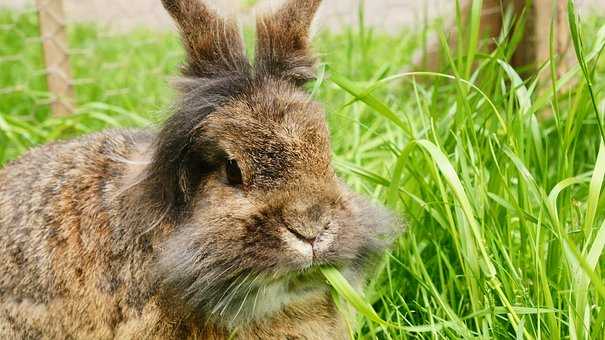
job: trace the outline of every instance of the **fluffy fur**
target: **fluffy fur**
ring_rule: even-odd
[[[126,130],[105,132],[34,149],[0,171],[0,338],[191,339],[226,339],[233,333],[243,339],[340,339],[348,335],[317,268],[327,264],[340,268],[351,282],[360,288],[375,261],[395,237],[397,222],[389,213],[348,190],[332,170],[328,132],[320,104],[312,102],[301,86],[313,76],[314,59],[309,50],[308,29],[319,0],[288,1],[282,9],[258,20],[258,43],[254,66],[247,61],[238,28],[196,0],[162,0],[179,26],[188,57],[179,86],[181,93],[173,114],[159,132]],[[242,183],[228,183],[225,167],[227,160],[236,160],[241,171]]]

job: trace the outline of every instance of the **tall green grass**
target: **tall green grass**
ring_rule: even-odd
[[[310,87],[317,99],[326,104],[332,135],[336,169],[356,190],[376,197],[407,218],[407,230],[384,260],[382,273],[372,280],[362,302],[340,285],[337,272],[326,275],[343,295],[360,307],[355,332],[359,339],[452,338],[604,339],[605,335],[605,294],[603,250],[605,243],[605,198],[601,191],[605,173],[605,153],[599,126],[605,112],[605,65],[599,58],[605,43],[605,19],[588,18],[579,23],[573,12],[569,17],[579,64],[558,79],[537,84],[538,75],[523,80],[508,63],[524,21],[505,20],[508,36],[503,35],[489,54],[479,47],[477,0],[469,27],[462,30],[455,50],[443,43],[444,67],[441,72],[407,72],[414,50],[423,45],[421,31],[386,35],[363,26],[336,34],[320,33],[315,40],[322,58],[319,81]],[[93,79],[75,86],[80,108],[75,116],[60,119],[50,118],[44,104],[46,96],[41,70],[39,45],[25,42],[10,31],[0,31],[0,89],[25,83],[23,90],[0,94],[0,162],[12,159],[32,145],[112,126],[154,126],[174,94],[166,86],[166,77],[176,73],[181,54],[174,36],[144,32],[107,37],[92,27],[77,26],[70,33],[70,44],[78,52],[71,61],[76,79]],[[13,25],[22,35],[36,36],[34,17],[2,11],[0,25]],[[558,70],[555,55],[539,72]],[[3,61],[2,56],[19,53],[22,57],[18,62]]]

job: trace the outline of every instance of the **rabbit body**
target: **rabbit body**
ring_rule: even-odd
[[[352,192],[338,179],[332,167],[329,134],[321,106],[310,99],[303,85],[313,78],[315,61],[309,49],[308,30],[320,0],[289,0],[279,11],[258,20],[255,64],[248,62],[237,26],[223,19],[198,0],[162,0],[179,27],[187,55],[174,112],[159,131],[114,130],[38,147],[0,170],[0,339],[226,339],[232,336],[242,339],[347,339],[349,329],[335,306],[328,286],[318,270],[322,266],[336,266],[356,288],[361,289],[384,250],[392,244],[400,223],[387,211]]]

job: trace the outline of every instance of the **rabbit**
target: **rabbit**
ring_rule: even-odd
[[[178,93],[172,114],[158,131],[129,129],[111,130],[35,148],[0,170],[0,339],[292,339],[348,339],[350,326],[333,300],[329,286],[318,270],[324,266],[336,266],[356,289],[361,289],[402,228],[402,220],[389,210],[352,192],[336,175],[331,163],[330,139],[322,106],[311,99],[304,85],[314,79],[316,59],[310,48],[309,28],[321,0],[287,0],[282,7],[257,19],[257,39],[253,64],[246,55],[238,26],[199,0],[161,0],[179,28],[186,54],[180,79],[175,82]]]

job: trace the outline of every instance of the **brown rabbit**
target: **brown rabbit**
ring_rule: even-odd
[[[314,76],[314,59],[309,50],[308,29],[321,0],[289,0],[278,12],[258,19],[255,64],[248,62],[238,28],[196,0],[162,0],[165,7],[175,19],[181,31],[188,58],[178,86],[181,94],[173,115],[158,133],[142,131],[110,131],[37,148],[0,171],[0,339],[225,339],[233,335],[242,339],[344,339],[349,333],[317,269],[321,265],[335,265],[358,289],[395,235],[397,219],[348,190],[336,176],[332,167],[328,131],[321,106],[312,102],[302,86]]]

